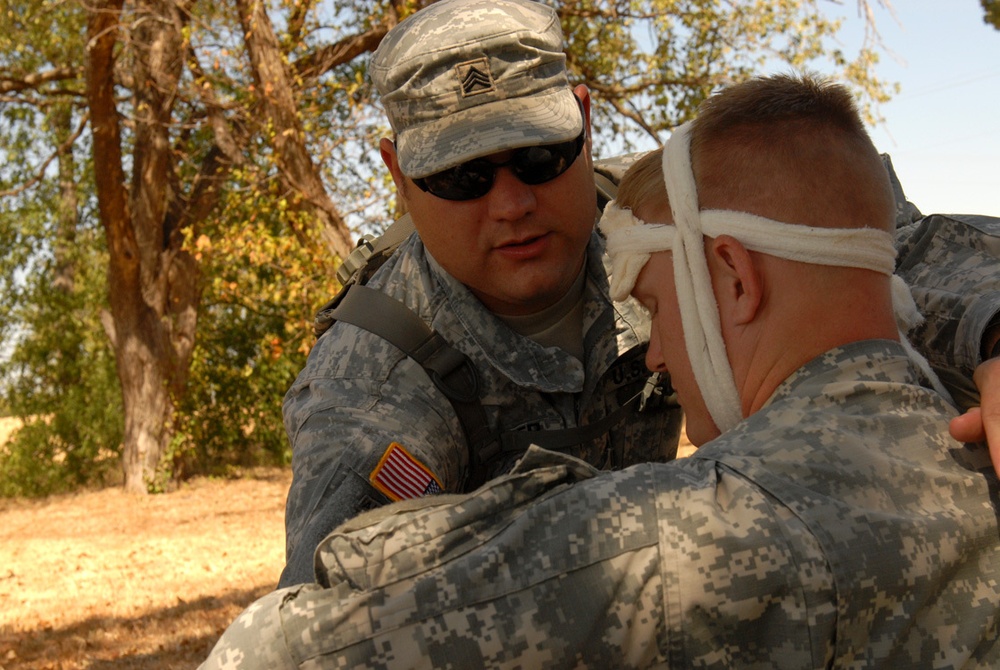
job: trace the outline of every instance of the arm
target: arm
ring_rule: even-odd
[[[682,667],[693,665],[684,654],[694,649],[668,651],[668,642],[681,640],[680,620],[691,620],[672,599],[683,589],[672,569],[682,548],[673,544],[666,559],[667,540],[661,536],[670,522],[662,518],[657,483],[671,479],[662,466],[644,465],[591,478],[595,470],[578,460],[534,449],[516,471],[493,480],[473,493],[408,501],[357,518],[323,540],[318,555],[328,586],[310,584],[270,594],[250,607],[225,631],[204,668],[298,667],[307,663],[340,667],[426,668],[439,667],[572,667],[582,658],[595,667],[667,667],[668,657]],[[673,484],[696,495],[699,504],[678,503],[676,511],[698,509],[684,523],[683,538],[698,545],[687,557],[693,567],[690,588],[703,592],[695,607],[723,606],[751,619],[761,616],[759,601],[776,602],[782,586],[823,569],[822,557],[796,572],[770,546],[765,566],[750,558],[762,537],[784,537],[765,496],[733,481],[747,496],[733,502],[733,485],[723,498],[736,509],[719,510],[715,486],[691,487],[691,479],[714,478],[715,466],[690,462],[691,474]],[[744,559],[733,563],[719,555],[715,536],[707,531],[703,508],[738,517],[740,529],[725,545]],[[697,641],[687,634],[687,645],[705,644],[705,654],[718,658],[718,639],[763,628],[752,620],[739,631],[708,629]],[[736,602],[728,589],[704,588],[709,566],[720,571],[717,575],[757,589]],[[805,639],[804,618],[782,628],[791,640]],[[799,589],[783,589],[788,601],[801,600]],[[783,608],[774,604],[767,613],[784,619]],[[728,523],[711,528],[727,535]]]
[[[371,481],[390,445],[398,444],[433,475],[434,483],[444,490],[458,490],[467,456],[460,428],[447,400],[429,383],[425,372],[382,339],[348,325],[340,326],[321,338],[302,373],[286,396],[284,406],[285,422],[292,448],[293,479],[286,506],[286,564],[279,585],[283,587],[314,581],[313,557],[316,546],[332,529],[364,510],[382,505],[395,498],[395,492],[380,490]]]
[[[963,386],[965,392],[952,390],[957,399],[968,398],[964,405],[969,410],[951,422],[949,431],[955,439],[965,442],[988,441],[995,469],[1000,475],[1000,365],[995,360],[1000,354],[1000,298],[996,297],[1000,275],[997,271],[996,260],[1000,250],[1000,224],[996,218],[983,216],[958,218],[932,216],[922,223],[920,211],[907,200],[888,156],[882,157],[889,173],[897,206],[897,227],[898,271],[913,286],[913,294],[922,313],[939,323],[916,329],[910,336],[914,343],[930,360],[945,361],[949,359],[947,337],[936,341],[927,337],[930,332],[946,332],[950,329],[942,307],[952,307],[962,324],[961,315],[976,298],[992,292],[993,315],[980,334],[978,327],[954,329],[954,348],[967,354],[978,346],[981,362],[972,375],[978,392],[968,394],[968,387]],[[991,310],[989,303],[980,302],[986,315]],[[958,333],[966,333],[966,342],[957,341]],[[968,289],[965,301],[962,297],[962,284]],[[981,323],[984,316],[972,318]],[[951,226],[941,226],[950,219]],[[937,344],[938,352],[930,351]]]
[[[972,379],[974,370],[989,354],[992,337],[996,334],[995,322],[1000,311],[1000,218],[974,215],[944,215],[934,214],[900,229],[897,234],[897,272],[908,284],[925,321],[911,330],[907,335],[915,347],[926,357],[961,409],[966,409],[979,404],[979,393]]]
[[[300,589],[309,587],[304,586],[274,591],[264,596],[252,604],[230,625],[214,647],[206,661],[199,666],[199,670],[279,670],[283,668],[293,669],[300,667],[290,653],[284,638],[281,617],[281,608],[284,602],[296,595]]]

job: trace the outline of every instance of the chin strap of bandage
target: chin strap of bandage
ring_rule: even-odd
[[[729,234],[751,250],[799,262],[866,269],[892,276],[893,301],[900,340],[909,355],[943,397],[951,399],[924,358],[912,348],[903,333],[923,320],[904,281],[893,274],[895,253],[889,233],[872,228],[830,229],[783,223],[748,213],[724,210],[699,211],[697,190],[690,162],[690,123],[675,129],[663,152],[663,173],[675,225],[646,224],[613,202],[606,207],[600,226],[608,241],[607,250],[611,260],[611,297],[621,301],[631,293],[639,273],[653,252],[672,251],[676,287],[686,347],[696,381],[715,424],[724,433],[743,419],[740,400],[722,336],[719,312],[704,251],[703,238]]]

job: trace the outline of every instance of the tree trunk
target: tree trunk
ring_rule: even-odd
[[[91,116],[98,205],[109,248],[109,312],[101,317],[113,346],[123,396],[124,416],[123,465],[126,491],[146,493],[172,436],[173,393],[183,387],[191,361],[197,312],[198,266],[182,248],[183,236],[169,213],[180,210],[171,199],[180,197],[169,188],[174,167],[168,139],[174,98],[183,63],[183,30],[187,8],[167,0],[152,0],[136,4],[134,28],[128,38],[135,50],[134,131],[131,183],[126,187],[118,112],[114,96],[114,52],[125,26],[118,24],[123,0],[105,0],[93,10],[88,20],[89,54],[87,65],[87,93]]]
[[[289,192],[302,195],[300,206],[315,217],[322,240],[329,251],[343,259],[353,250],[354,244],[349,229],[328,194],[306,145],[295,99],[293,83],[278,41],[262,0],[235,0],[245,40],[250,57],[253,74],[264,112],[271,126],[273,135],[272,144],[275,150],[281,180]]]

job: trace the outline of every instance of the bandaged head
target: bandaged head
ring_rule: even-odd
[[[867,269],[893,277],[893,302],[904,345],[932,380],[936,381],[925,361],[907,344],[902,332],[919,321],[920,316],[904,282],[893,274],[895,253],[889,233],[873,228],[823,228],[780,222],[745,212],[725,210],[700,210],[697,189],[690,158],[690,122],[676,129],[662,152],[662,169],[674,225],[645,223],[612,201],[607,207],[599,225],[607,240],[607,251],[611,260],[611,298],[623,301],[632,290],[639,274],[653,252],[671,251],[685,345],[692,370],[711,417],[721,432],[728,431],[743,419],[740,399],[722,335],[720,317],[705,255],[703,238],[729,234],[750,250],[805,263]]]

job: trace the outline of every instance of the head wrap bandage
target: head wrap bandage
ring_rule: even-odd
[[[672,250],[676,289],[685,343],[695,378],[715,425],[724,433],[742,420],[741,403],[721,332],[721,323],[703,246],[703,236],[731,235],[751,250],[805,263],[866,269],[892,276],[894,306],[902,344],[941,394],[950,399],[927,363],[908,343],[903,332],[922,320],[904,281],[893,274],[895,253],[890,234],[874,228],[831,229],[784,223],[745,212],[722,210],[699,210],[696,184],[690,162],[690,122],[675,129],[663,151],[663,175],[675,225],[647,224],[613,202],[607,205],[599,226],[607,239],[607,251],[611,260],[611,297],[616,300],[626,299],[652,253]]]

